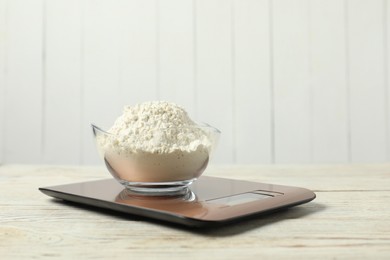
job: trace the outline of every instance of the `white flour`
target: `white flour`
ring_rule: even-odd
[[[209,150],[211,143],[206,132],[190,119],[187,113],[184,109],[173,103],[162,101],[154,101],[125,107],[122,115],[116,120],[114,124],[108,132],[114,135],[105,140],[105,147],[110,146],[110,148],[122,154],[142,152],[159,153],[171,153],[178,150],[189,152],[197,150],[202,146]]]
[[[140,182],[164,182],[193,179],[198,177],[207,165],[212,144],[210,133],[191,120],[184,109],[172,103],[160,101],[154,101],[125,107],[122,115],[117,119],[112,127],[108,132],[113,135],[99,135],[97,140],[106,161],[110,166],[115,177],[123,181]]]

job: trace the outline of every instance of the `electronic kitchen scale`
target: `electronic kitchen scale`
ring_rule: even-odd
[[[169,196],[141,196],[131,193],[114,179],[109,179],[49,187],[39,188],[40,191],[52,197],[65,200],[145,217],[184,225],[197,227],[224,224],[265,213],[302,204],[313,200],[316,196],[312,191],[302,188],[261,183],[239,180],[202,176],[190,186],[187,194],[179,197]]]

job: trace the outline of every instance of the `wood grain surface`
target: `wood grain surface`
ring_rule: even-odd
[[[311,189],[316,192],[317,198],[312,202],[281,212],[228,226],[211,229],[188,229],[104,210],[82,207],[52,199],[39,192],[40,187],[107,178],[108,174],[103,167],[75,167],[12,165],[0,166],[0,259],[40,259],[51,258],[74,259],[292,259],[305,259],[390,259],[390,164],[381,165],[341,165],[321,166],[317,165],[297,166],[288,165],[278,166],[221,166],[208,168],[206,175],[304,187]]]

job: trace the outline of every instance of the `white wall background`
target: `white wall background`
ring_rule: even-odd
[[[109,127],[126,104],[159,99],[174,101],[185,107],[194,118],[207,122],[221,129],[223,134],[215,161],[221,163],[248,163],[373,162],[390,161],[390,111],[389,68],[390,2],[385,0],[0,0],[0,163],[34,163],[93,164],[99,161],[92,139],[90,122]]]

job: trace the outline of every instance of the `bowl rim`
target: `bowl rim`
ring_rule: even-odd
[[[188,125],[177,127],[164,127],[155,129],[161,131],[159,130],[176,129],[197,128],[204,128],[210,130],[211,130],[216,134],[221,134],[221,131],[215,127],[209,124],[204,122],[198,123],[195,122],[195,125]],[[97,131],[98,131],[111,136],[115,136],[115,134],[114,134],[102,129],[102,128],[93,123],[89,124],[91,125],[94,135],[97,135]]]

